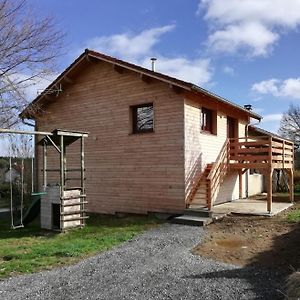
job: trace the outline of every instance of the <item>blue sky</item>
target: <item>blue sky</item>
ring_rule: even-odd
[[[300,77],[299,73],[300,59],[299,52],[300,0],[162,0],[131,0],[123,1],[119,0],[101,1],[63,0],[28,0],[37,14],[53,15],[57,20],[59,26],[67,33],[66,42],[66,53],[59,61],[59,72],[69,65],[85,48],[101,51],[107,54],[139,64],[150,68],[150,57],[154,56],[158,58],[156,70],[193,82],[239,104],[252,104],[255,111],[264,116],[261,127],[273,131],[277,131],[281,115],[291,103],[299,104],[300,98]],[[41,82],[30,90],[32,96],[37,88],[47,83]]]

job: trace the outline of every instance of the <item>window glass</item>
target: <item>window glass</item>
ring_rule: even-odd
[[[132,109],[133,130],[133,133],[145,132],[149,132],[153,131],[153,121],[154,117],[153,104],[147,104],[143,105],[133,106]]]

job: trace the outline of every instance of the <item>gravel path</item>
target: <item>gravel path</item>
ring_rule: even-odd
[[[203,228],[171,224],[165,224],[147,232],[128,242],[114,249],[83,261],[73,266],[13,278],[0,282],[0,299],[84,299],[107,299],[111,300],[120,299],[190,299],[280,299],[280,295],[276,290],[278,286],[278,281],[275,276],[266,271],[242,268],[220,263],[191,254],[190,249],[199,242],[204,233]]]

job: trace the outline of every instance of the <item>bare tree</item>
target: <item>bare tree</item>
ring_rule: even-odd
[[[55,60],[61,53],[64,33],[56,29],[55,23],[53,17],[35,17],[27,3],[26,0],[0,0],[0,126],[8,128],[17,123],[17,115],[28,103],[28,99],[26,99],[25,90],[31,85],[35,84],[37,79],[42,78],[54,72],[55,68]]]
[[[137,129],[139,130],[152,129],[153,127],[153,106],[148,106],[144,107],[139,107],[137,110]]]
[[[280,124],[279,133],[280,134],[286,138],[287,138],[293,141],[298,147],[300,144],[300,107],[291,104],[287,112],[284,113],[281,120]]]
[[[24,159],[28,158],[32,158],[34,155],[33,136],[14,134],[12,134],[8,136],[7,150],[6,151],[9,156],[16,158],[24,158]]]

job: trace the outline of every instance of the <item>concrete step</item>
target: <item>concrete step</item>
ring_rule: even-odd
[[[172,219],[172,223],[188,225],[193,226],[205,226],[213,222],[212,218],[202,217],[186,215],[181,215],[183,216],[176,217]]]
[[[186,210],[185,208],[184,215],[185,215],[201,217],[210,218],[212,217],[212,212],[206,209],[192,208],[187,208]]]

